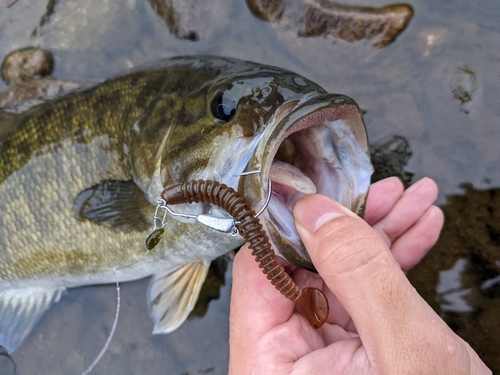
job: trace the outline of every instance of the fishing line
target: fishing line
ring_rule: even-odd
[[[92,363],[81,375],[88,375],[101,359],[109,347],[111,341],[114,335],[118,321],[119,317],[121,297],[120,292],[120,287],[117,275],[118,270],[130,267],[142,260],[149,253],[152,248],[148,246],[147,250],[140,258],[133,262],[127,265],[120,267],[114,267],[113,270],[115,279],[117,296],[116,312],[112,328],[105,343],[103,347],[97,356]],[[154,233],[158,230],[162,230],[165,225],[165,216],[162,220],[158,215],[158,213],[161,206],[156,208],[155,214],[153,218],[154,228]],[[159,222],[163,225],[158,229],[157,228],[157,222]]]
[[[118,280],[116,271],[117,271],[116,267],[113,269],[115,278],[117,295],[117,303],[115,316],[112,328],[104,345],[100,352],[97,356],[92,363],[82,375],[86,375],[89,374],[101,359],[109,347],[110,343],[115,332],[119,316],[120,308],[120,302],[121,298],[120,293],[120,288]]]
[[[119,317],[120,310],[121,304],[121,298],[120,287],[117,275],[117,271],[131,266],[137,263],[143,259],[150,252],[149,248],[141,257],[134,262],[124,266],[120,267],[114,267],[113,270],[115,279],[117,296],[116,299],[116,311],[115,316],[111,330],[105,343],[103,347],[92,363],[81,375],[88,375],[98,363],[102,358],[105,353],[108,349],[111,341],[115,333]]]
[[[254,210],[239,193],[232,188],[216,181],[206,180],[191,180],[165,189],[162,193],[162,199],[168,204],[172,205],[184,203],[209,203],[219,206],[231,215],[238,233],[244,238],[263,272],[271,283],[280,293],[291,301],[298,304],[303,315],[312,327],[319,328],[323,325],[329,315],[329,307],[328,300],[323,292],[316,288],[308,287],[301,289],[285,271],[273,249],[268,236]],[[201,222],[199,218],[203,215],[197,215],[197,220]],[[268,192],[268,200],[271,196]]]
[[[158,243],[164,231],[166,224],[166,218],[168,213],[174,216],[180,216],[195,219],[199,222],[219,231],[229,232],[233,235],[240,234],[235,224],[242,224],[232,219],[219,218],[206,215],[193,215],[177,213],[170,209],[163,198],[157,198],[157,205],[153,219],[153,223],[154,229],[152,234],[147,238],[146,243],[147,250],[139,259],[132,263],[121,267],[114,267],[113,270],[115,279],[117,296],[117,301],[115,317],[112,328],[102,349],[92,363],[82,375],[88,375],[102,358],[105,353],[108,349],[115,332],[119,317],[121,296],[119,283],[117,275],[117,270],[129,267],[142,260]],[[268,177],[268,191],[265,204],[257,214],[253,213],[254,220],[261,215],[268,205],[270,201],[272,193],[271,183],[271,179]],[[239,175],[243,176],[260,173],[260,169],[254,171],[244,172]],[[163,210],[163,217],[159,212]],[[158,228],[158,222],[160,225]]]

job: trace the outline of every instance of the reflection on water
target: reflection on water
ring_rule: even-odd
[[[465,271],[467,264],[467,260],[463,259],[458,259],[454,266],[448,270],[439,271],[439,279],[438,284],[436,287],[436,297],[440,310],[444,312],[455,312],[460,313],[471,312],[472,308],[467,304],[467,296],[471,293],[471,288],[463,288],[461,280],[463,272]]]
[[[407,274],[410,280],[427,301],[459,335],[469,342],[488,365],[494,369],[499,369],[500,329],[498,314],[500,307],[500,189],[496,188],[481,190],[465,183],[463,194],[448,196],[448,203],[442,206],[445,217],[445,224],[439,241],[423,261]]]
[[[334,35],[306,38],[296,36],[306,23],[291,26],[290,33],[272,17],[264,21],[252,15],[244,1],[212,0],[213,13],[203,18],[204,2],[188,1],[185,9],[176,5],[179,22],[179,36],[173,35],[165,18],[149,1],[92,0],[18,1],[0,2],[0,60],[14,50],[29,46],[38,46],[51,51],[55,57],[54,78],[80,81],[101,80],[155,59],[184,54],[225,55],[290,69],[322,85],[326,90],[352,96],[366,112],[365,119],[372,144],[381,145],[373,154],[391,162],[403,173],[413,172],[415,181],[426,174],[437,181],[446,218],[445,228],[437,247],[408,275],[416,288],[456,332],[467,340],[495,372],[500,372],[500,341],[498,315],[500,310],[499,263],[499,194],[500,178],[498,136],[500,109],[498,102],[500,47],[499,2],[483,2],[481,6],[467,0],[440,2],[429,0],[411,0],[414,15],[405,31],[390,45],[382,49],[373,49],[370,43],[347,43],[339,39],[333,44]],[[152,336],[152,323],[148,315],[145,300],[147,280],[122,285],[122,310],[116,333],[109,350],[93,374],[227,374],[228,350],[227,341],[231,270],[230,264],[219,299],[211,301],[204,317],[191,319],[173,334]],[[72,290],[46,314],[23,346],[13,354],[20,374],[79,374],[90,364],[104,343],[111,327],[116,305],[116,292],[113,285]],[[385,6],[383,0],[345,0],[349,6]],[[396,136],[404,137],[389,146],[396,151],[402,146],[399,159],[387,153],[386,142]],[[7,368],[10,362],[0,355],[0,368]],[[293,0],[268,2],[290,6]],[[194,42],[189,38],[192,29],[199,40]],[[41,27],[40,21],[46,13],[50,15]],[[7,87],[0,81],[0,92]],[[465,180],[471,184],[458,188]],[[165,0],[163,4],[179,3]]]

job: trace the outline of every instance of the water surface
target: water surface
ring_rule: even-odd
[[[248,10],[244,1],[214,0],[204,9],[197,2],[190,22],[199,40],[179,39],[172,35],[164,19],[144,0],[61,0],[55,3],[52,14],[39,26],[47,5],[40,1],[4,1],[0,2],[0,59],[13,50],[35,44],[53,51],[56,63],[53,77],[97,81],[155,59],[186,54],[207,54],[229,56],[278,66],[292,70],[322,85],[326,90],[352,96],[366,112],[365,118],[371,143],[382,143],[395,135],[406,137],[414,151],[406,170],[415,173],[413,181],[425,176],[433,178],[440,187],[439,201],[446,213],[447,225],[438,246],[409,276],[416,287],[456,332],[466,339],[495,372],[500,372],[500,329],[497,317],[500,310],[499,284],[494,282],[500,273],[500,213],[498,188],[500,184],[500,108],[498,99],[500,83],[500,3],[496,1],[449,0],[445,1],[419,0],[410,1],[415,13],[408,27],[391,46],[376,50],[370,42],[348,43],[330,38],[300,38],[293,29],[284,29],[257,19]],[[117,331],[108,351],[93,373],[98,374],[226,374],[228,359],[228,323],[231,270],[229,266],[219,300],[211,302],[205,317],[190,320],[171,335],[151,336],[152,324],[146,308],[146,280],[122,285],[122,309]],[[13,356],[20,374],[79,374],[91,363],[105,341],[114,317],[116,293],[114,286],[100,286],[72,290],[46,314],[26,342]],[[387,4],[377,0],[360,0],[351,4],[380,6]]]

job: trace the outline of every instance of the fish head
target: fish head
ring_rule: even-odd
[[[357,213],[362,214],[372,172],[364,123],[358,105],[346,96],[326,93],[320,86],[290,71],[231,59],[212,59],[206,57],[202,60],[184,60],[178,74],[183,82],[179,89],[159,96],[133,126],[131,154],[135,180],[153,205],[165,188],[195,179],[216,180],[239,191],[256,211],[265,206],[270,180],[272,191],[271,199],[261,218],[270,236],[275,251],[294,265],[315,270],[295,228],[292,214],[294,203],[303,195],[317,193],[327,195]],[[260,173],[244,174],[253,170]]]
[[[295,203],[304,195],[318,193],[329,196],[359,215],[363,215],[373,169],[371,164],[365,127],[360,109],[354,100],[344,95],[323,93],[300,102],[284,117],[269,125],[246,169],[261,169],[261,174],[247,176],[241,183],[240,189],[254,207],[260,207],[265,199],[266,185],[271,181],[272,194],[267,207],[262,216],[275,251],[288,261],[296,266],[315,271],[310,258],[296,231],[292,214]]]
[[[168,92],[161,93],[136,120],[131,129],[131,148],[130,153],[135,183],[146,193],[149,201],[154,204],[165,188],[180,183],[195,179],[209,179],[218,181],[237,189],[241,173],[246,167],[270,124],[275,124],[306,97],[312,97],[325,92],[320,86],[292,72],[277,68],[238,60],[205,56],[201,57],[186,57],[168,60],[175,65],[167,71],[177,83],[170,83]]]

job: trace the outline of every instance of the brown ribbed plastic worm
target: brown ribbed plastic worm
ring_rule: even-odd
[[[162,193],[162,198],[170,205],[185,203],[202,202],[216,205],[227,211],[236,221],[241,236],[248,242],[254,256],[263,272],[275,287],[279,291],[287,298],[294,302],[298,303],[302,313],[312,327],[317,328],[322,326],[328,316],[329,310],[328,300],[321,290],[314,288],[308,288],[300,289],[285,271],[276,255],[272,249],[268,237],[254,211],[240,194],[230,187],[220,183],[208,180],[198,180],[184,183],[165,189]]]

